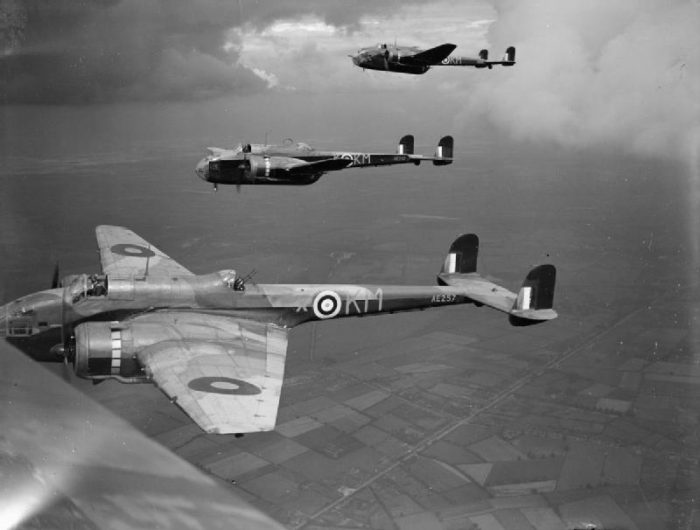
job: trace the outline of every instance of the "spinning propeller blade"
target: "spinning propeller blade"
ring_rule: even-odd
[[[51,284],[51,289],[55,289],[56,288],[61,287],[60,280],[60,273],[59,264],[57,261],[54,266]]]

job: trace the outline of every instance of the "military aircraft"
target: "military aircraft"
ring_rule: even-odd
[[[97,226],[96,231],[103,273],[66,276],[60,286],[31,294],[0,307],[0,336],[37,360],[72,363],[77,376],[96,381],[113,378],[124,383],[153,382],[204,430],[211,433],[240,433],[274,430],[283,380],[289,329],[305,322],[417,310],[460,304],[485,305],[507,314],[512,325],[529,325],[553,319],[558,315],[552,308],[556,273],[554,265],[541,265],[531,269],[517,294],[491,282],[476,273],[479,238],[473,234],[462,235],[453,242],[437,278],[438,286],[357,285],[331,284],[257,284],[229,269],[197,276],[127,228],[112,226]]]
[[[432,161],[434,165],[447,165],[452,163],[454,141],[452,136],[445,136],[439,140],[434,156],[419,155],[414,153],[414,135],[406,135],[401,138],[396,154],[318,150],[302,142],[295,143],[290,139],[283,145],[249,144],[240,144],[233,149],[207,148],[209,154],[197,163],[195,173],[204,180],[213,183],[215,190],[219,184],[249,185],[256,184],[307,185],[316,182],[324,173],[352,167],[365,167],[411,163],[418,165],[423,161]]]
[[[412,74],[423,74],[434,66],[472,66],[476,68],[487,68],[492,69],[494,65],[511,66],[515,64],[515,46],[508,47],[502,61],[488,61],[488,50],[482,49],[479,53],[477,58],[453,56],[450,55],[458,46],[448,43],[425,50],[412,46],[401,46],[382,43],[375,46],[360,49],[356,55],[349,55],[356,66],[367,69]]]
[[[161,446],[97,403],[8,344],[1,342],[0,347],[0,497],[0,529],[119,529],[150,529],[154,528],[197,529],[282,530],[282,526],[249,505],[224,485]]]

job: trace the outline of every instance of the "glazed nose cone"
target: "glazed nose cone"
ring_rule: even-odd
[[[0,306],[0,339],[4,339],[7,335],[7,320],[8,304]]]
[[[195,172],[200,179],[207,181],[208,179],[208,170],[209,158],[202,158],[197,164],[195,168]]]

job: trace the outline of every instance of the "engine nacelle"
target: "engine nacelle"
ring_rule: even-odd
[[[123,325],[118,322],[89,322],[78,325],[75,329],[75,372],[79,377],[87,379],[99,379],[114,378],[126,383],[148,382],[147,377],[135,354],[134,344],[131,327]]]
[[[269,157],[265,156],[250,156],[247,161],[248,163],[248,167],[246,171],[246,176],[247,180],[254,181],[258,179],[276,179],[280,177],[280,168],[278,168],[276,162]]]

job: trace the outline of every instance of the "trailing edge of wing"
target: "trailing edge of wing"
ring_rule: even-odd
[[[288,168],[287,171],[292,174],[301,174],[323,172],[339,170],[346,168],[352,163],[353,160],[341,158],[335,158],[331,159],[327,159],[309,163],[305,162]]]
[[[446,43],[411,56],[401,58],[401,62],[409,64],[420,64],[429,65],[438,63],[447,57],[455,50],[457,46],[450,43]]]
[[[129,229],[117,226],[100,225],[96,227],[96,233],[101,259],[102,269],[105,274],[122,277],[142,277],[146,275],[158,275],[181,276],[193,275],[190,271]]]

